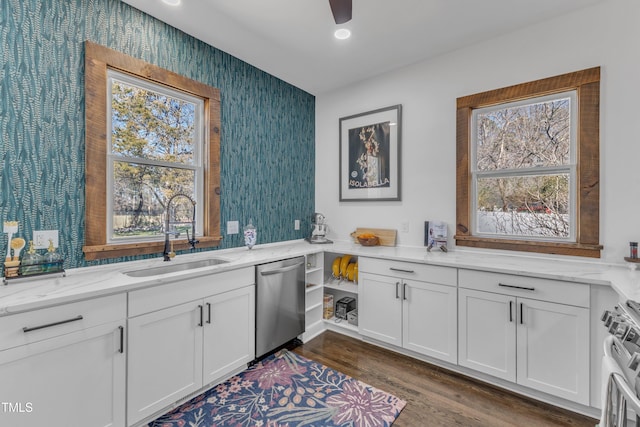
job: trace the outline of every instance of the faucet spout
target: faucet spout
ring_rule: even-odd
[[[189,237],[189,233],[187,230],[187,239],[193,250],[195,249],[195,245],[200,242],[195,238],[196,220],[195,216],[196,214],[196,202],[189,196],[183,193],[179,193],[172,196],[168,201],[166,207],[166,211],[164,229],[165,238],[163,254],[163,261],[169,261],[176,255],[171,248],[170,235],[177,237],[181,234],[177,231],[170,232],[170,227],[171,223],[170,219],[171,213],[171,205],[174,199],[178,197],[186,197],[193,206],[193,212],[191,224],[192,224],[192,237]]]

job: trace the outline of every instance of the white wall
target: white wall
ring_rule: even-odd
[[[455,220],[455,110],[458,97],[597,66],[601,67],[601,181],[600,239],[604,247],[602,259],[609,262],[621,262],[628,252],[628,241],[640,241],[640,136],[637,131],[640,118],[635,102],[640,92],[640,2],[636,0],[608,0],[594,6],[485,42],[339,90],[316,97],[316,210],[325,214],[333,239],[344,240],[357,226],[398,229],[398,245],[422,246],[424,220],[443,220],[449,224],[449,233],[453,235]],[[395,104],[402,104],[402,202],[339,202],[339,118]],[[402,220],[409,220],[409,233],[400,232]]]

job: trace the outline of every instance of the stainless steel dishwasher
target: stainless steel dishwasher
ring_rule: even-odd
[[[256,357],[258,358],[294,339],[305,331],[305,264],[304,257],[297,257],[280,261],[258,265],[256,269]]]

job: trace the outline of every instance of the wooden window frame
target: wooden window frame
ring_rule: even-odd
[[[599,242],[599,120],[600,98],[600,66],[588,69],[458,98],[456,116],[456,156],[457,160],[456,173],[456,233],[454,237],[457,246],[520,251],[599,258],[603,247]],[[472,188],[470,167],[471,151],[471,116],[474,109],[557,93],[566,92],[574,89],[577,93],[578,113],[577,145],[576,238],[576,242],[550,242],[535,240],[479,237],[473,235],[471,224]]]
[[[107,243],[106,222],[108,213],[106,208],[107,162],[107,69],[113,69],[194,95],[204,99],[206,133],[203,150],[204,170],[203,219],[203,236],[198,237],[199,242],[198,247],[211,247],[218,246],[222,239],[220,232],[220,90],[100,45],[86,41],[85,46],[85,234],[85,243],[83,250],[86,260],[92,260],[159,253],[163,252],[164,242],[160,241],[113,244]],[[186,239],[177,239],[173,241],[175,250],[184,250],[190,247]]]

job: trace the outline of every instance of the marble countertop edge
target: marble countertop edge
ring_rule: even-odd
[[[543,278],[595,285],[610,286],[627,299],[640,300],[640,272],[633,270],[622,264],[608,264],[596,261],[569,260],[455,250],[448,252],[427,252],[425,247],[364,247],[349,241],[338,241],[331,244],[310,244],[303,240],[258,245],[250,250],[245,247],[201,252],[190,254],[180,254],[171,262],[180,263],[212,258],[220,258],[229,262],[190,270],[140,278],[126,276],[125,272],[169,265],[160,258],[84,267],[66,270],[66,277],[50,277],[42,276],[32,281],[23,280],[0,287],[0,316],[38,309],[61,304],[116,294],[172,282],[180,279],[197,277],[320,252],[347,253],[352,255],[433,265]]]

